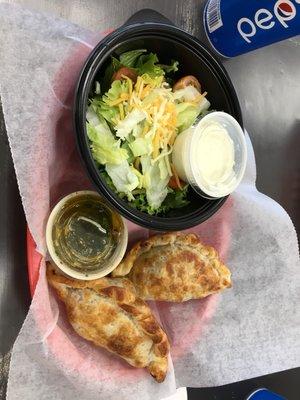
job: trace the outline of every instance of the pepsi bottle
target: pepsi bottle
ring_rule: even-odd
[[[211,46],[218,54],[224,57],[233,57],[256,49],[300,34],[300,0],[208,0],[203,14],[205,31]]]

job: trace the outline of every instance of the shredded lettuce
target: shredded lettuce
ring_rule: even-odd
[[[87,113],[87,134],[89,139],[91,143],[91,150],[94,158],[98,163],[103,164],[109,163],[114,164],[119,164],[128,158],[127,150],[120,148],[120,141],[117,141],[114,136],[111,132],[109,127],[103,117],[97,115],[91,106],[90,106]]]
[[[127,160],[129,164],[132,164],[134,162],[135,158],[135,157],[132,152],[131,148],[129,147],[129,143],[128,141],[124,141],[121,145],[121,148],[126,150],[128,156]]]
[[[117,58],[113,57],[111,59],[111,63],[113,71],[114,72],[116,72],[120,67],[121,69],[122,64]]]
[[[157,65],[158,61],[157,55],[153,53],[148,53],[150,54],[144,54],[139,57],[136,64],[136,69],[138,73],[138,75],[148,74],[149,76],[153,78],[159,76],[163,76],[164,74],[164,70],[158,64]]]
[[[142,75],[141,76],[143,80],[146,84],[150,84],[153,88],[159,88],[162,84],[164,80],[164,76],[162,75],[155,76],[151,76],[147,73],[145,73]]]
[[[174,209],[178,209],[184,207],[189,204],[189,200],[187,198],[188,184],[182,189],[175,189],[168,188],[168,193],[166,197],[161,206],[156,209],[150,208],[147,198],[145,189],[136,189],[132,191],[134,198],[128,203],[133,207],[143,212],[145,212],[151,215],[164,215],[168,213]],[[105,170],[101,170],[100,174],[102,178],[106,183],[109,188],[117,194],[121,198],[125,198],[127,197],[125,193],[117,191],[111,179]]]
[[[170,162],[173,144],[177,134],[193,125],[199,116],[207,112],[210,103],[192,86],[176,91],[171,89],[179,63],[173,59],[169,65],[160,63],[156,54],[148,52],[144,49],[136,49],[112,58],[99,82],[95,83],[95,90],[87,111],[87,132],[93,157],[98,164],[101,176],[112,190],[134,207],[151,215],[163,215],[188,204],[187,186],[182,189],[171,189],[168,185],[173,173]],[[117,71],[122,67],[132,68],[138,76],[137,81],[126,78],[112,82],[113,73]]]
[[[199,115],[204,113],[208,110],[210,106],[210,102],[204,97],[200,98],[199,102],[190,102],[195,100],[199,94],[197,90],[191,86],[175,91],[175,97],[177,100],[183,98],[185,101],[176,104],[177,118],[177,127],[179,132],[183,131],[193,125]]]
[[[189,204],[189,200],[187,199],[187,195],[188,185],[181,189],[176,189],[176,190],[168,188],[168,193],[165,199],[162,203],[158,208],[154,209],[149,205],[146,194],[146,190],[138,190],[133,199],[130,203],[131,206],[143,212],[145,212],[151,215],[165,215],[174,209],[178,209],[186,206]]]
[[[112,82],[111,87],[103,96],[102,98],[103,102],[109,105],[112,102],[120,97],[121,93],[128,93],[128,82],[125,80],[117,80]]]
[[[101,91],[101,86],[99,82],[97,81],[95,81],[95,93],[96,95],[100,95]]]
[[[145,54],[140,53],[135,66],[137,71],[139,75],[147,74],[151,77],[163,76],[167,73],[176,72],[178,69],[179,62],[172,60],[171,65],[162,64],[158,64],[158,59],[157,55],[153,53]]]
[[[137,109],[136,109],[132,111],[124,118],[124,119],[119,122],[115,128],[116,130],[116,136],[122,139],[126,139],[131,132],[132,132],[136,125],[137,125],[146,118],[146,116],[145,112]]]
[[[200,95],[199,91],[193,86],[191,85],[188,86],[182,89],[176,90],[174,93],[174,98],[177,99],[183,100],[188,102],[195,101]]]
[[[120,143],[114,139],[113,135],[105,131],[100,130],[99,126],[95,126],[87,122],[87,132],[89,139],[91,142],[91,149],[93,157],[98,163],[103,164],[109,163],[114,164],[119,164],[128,157],[127,152],[125,149],[120,148]]]
[[[167,164],[168,156],[164,156],[166,157],[163,157],[159,160],[158,165],[160,174],[160,178],[163,180],[167,178],[168,178],[169,180],[171,175]]]
[[[99,125],[99,129],[107,130],[110,131],[110,130],[106,122],[103,118],[103,117],[97,115],[97,106],[96,108],[93,102],[92,103],[88,108],[87,110],[86,117],[87,121],[92,125],[97,126]]]
[[[120,60],[120,64],[124,66],[132,68],[135,67],[135,64],[140,55],[146,52],[148,50],[144,49],[136,49],[138,50],[133,50],[122,53],[119,58]]]
[[[111,57],[111,61],[107,67],[104,74],[103,78],[101,80],[101,89],[103,89],[103,93],[105,93],[110,88],[113,74],[121,67],[121,63],[120,62],[117,58],[113,57]]]
[[[141,190],[136,193],[135,194],[134,198],[130,203],[131,206],[143,212],[145,212],[151,215],[155,214],[157,212],[149,206],[147,199],[146,194],[145,188],[144,190]]]
[[[165,73],[169,73],[178,71],[178,67],[179,63],[178,61],[172,60],[170,65],[160,64],[159,65],[164,71]]]
[[[118,111],[117,107],[111,107],[105,103],[101,101],[96,104],[96,103],[94,100],[92,104],[96,107],[97,107],[97,114],[102,117],[108,122],[111,124],[113,124],[113,122],[117,116],[118,115]]]
[[[105,167],[107,173],[111,179],[117,191],[120,192],[125,193],[129,201],[134,199],[132,191],[139,186],[139,179],[137,174],[133,171],[133,167],[130,166],[126,160],[117,165],[107,163]]]
[[[161,177],[160,168],[159,166],[160,162],[152,163],[150,156],[146,155],[141,157],[141,161],[144,178],[144,186],[146,190],[146,196],[150,207],[154,210],[158,208],[162,203],[166,197],[168,193],[167,187],[170,177],[168,173],[162,180]],[[163,162],[163,160],[160,161]]]
[[[157,213],[161,213],[164,214],[168,212],[173,209],[176,209],[184,207],[189,204],[189,200],[187,199],[188,185],[187,185],[182,189],[174,189],[168,188],[168,193],[164,201],[157,211]]]
[[[190,127],[195,121],[200,112],[199,111],[199,107],[197,107],[197,105],[191,103],[185,102],[177,104],[176,103],[177,119],[177,127],[179,132],[180,132]]]
[[[137,157],[151,153],[152,149],[152,147],[151,140],[144,138],[138,138],[129,144],[129,146],[134,156]]]
[[[119,195],[119,197],[123,198],[127,196],[125,194],[121,192],[117,192],[117,191],[112,181],[112,180],[105,169],[102,169],[102,167],[100,167],[100,175],[102,179],[103,180],[104,180],[107,186],[115,193]]]
[[[111,63],[107,67],[105,71],[104,76],[101,83],[101,87],[106,91],[110,86],[111,81],[113,73],[123,66],[131,68],[135,70],[139,75],[143,75],[145,73],[149,74],[152,78],[162,76],[178,71],[178,61],[172,60],[170,65],[164,64],[158,64],[158,59],[156,55],[152,53],[144,54],[148,51],[145,49],[137,49],[122,53],[119,57],[119,59],[115,57],[111,57]],[[166,79],[169,80],[169,77]]]
[[[112,83],[110,88],[102,97],[100,101],[95,100],[91,103],[97,108],[97,113],[107,120],[111,124],[115,124],[114,120],[115,120],[119,112],[118,106],[112,106],[111,104],[120,97],[121,93],[128,93],[128,82],[123,80],[117,80]]]
[[[211,105],[209,101],[204,97],[200,103],[199,104],[199,113],[203,114],[207,112]]]
[[[134,138],[137,138],[141,136],[143,129],[143,123],[139,123],[135,125],[132,131],[132,140],[133,142]]]

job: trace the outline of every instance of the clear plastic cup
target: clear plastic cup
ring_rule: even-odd
[[[46,232],[46,239],[49,255],[52,260],[63,273],[73,278],[81,280],[91,280],[98,279],[109,274],[112,270],[116,268],[121,261],[126,251],[128,239],[128,233],[126,223],[124,219],[110,207],[98,193],[91,191],[78,191],[70,194],[59,201],[52,210],[47,223]],[[114,246],[107,245],[108,251],[102,253],[97,250],[93,255],[91,244],[103,242],[104,238],[103,234],[107,234]],[[104,214],[111,218],[108,226],[110,230],[108,232],[92,218]],[[95,209],[95,213],[91,214],[91,209]],[[85,208],[80,208],[83,204]]]
[[[224,112],[212,112],[205,116],[196,124],[179,134],[174,144],[172,155],[172,162],[181,180],[189,183],[197,193],[204,197],[209,199],[220,198],[228,195],[234,191],[240,183],[243,177],[245,171],[247,158],[247,150],[244,132],[238,122],[230,115]],[[208,185],[201,173],[199,158],[197,152],[199,148],[197,144],[203,135],[204,127],[211,121],[217,122],[225,128],[233,144],[234,158],[234,163],[231,174],[222,183],[214,185]]]

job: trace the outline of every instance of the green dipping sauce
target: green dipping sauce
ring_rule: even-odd
[[[88,273],[101,270],[101,266],[105,267],[116,250],[124,229],[121,217],[110,209],[100,197],[95,194],[81,194],[83,195],[71,198],[65,202],[57,214],[53,222],[52,233],[53,248],[59,260],[73,269],[82,273]]]

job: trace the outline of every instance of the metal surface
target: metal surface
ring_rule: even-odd
[[[254,146],[257,164],[257,184],[259,189],[279,202],[287,209],[299,233],[300,229],[300,207],[298,206],[300,198],[300,83],[300,41],[299,37],[224,62],[236,88],[242,107],[245,125],[251,137]],[[15,179],[3,122],[0,123],[0,173],[2,190],[0,204],[0,348],[2,354],[6,352],[12,344],[23,321],[29,302],[29,296],[26,272],[25,249],[25,224]],[[89,1],[57,0],[24,0],[9,2],[18,3],[30,8],[52,13],[93,30],[103,31],[120,25],[135,12],[143,8],[152,8],[162,13],[176,24],[199,38],[204,38],[201,19],[201,10],[205,1],[199,0],[93,0]],[[291,400],[299,398],[299,386],[300,370],[298,369],[216,389],[206,389],[190,392],[190,398],[240,399],[257,386],[266,386],[284,395]]]
[[[25,244],[26,226],[17,185],[7,139],[3,118],[0,118],[0,176],[1,188],[0,211],[0,369],[1,371],[2,358],[10,349],[20,329],[29,306],[30,300],[28,286]],[[0,394],[1,392],[1,376],[0,378]],[[1,115],[2,110],[0,106]]]

